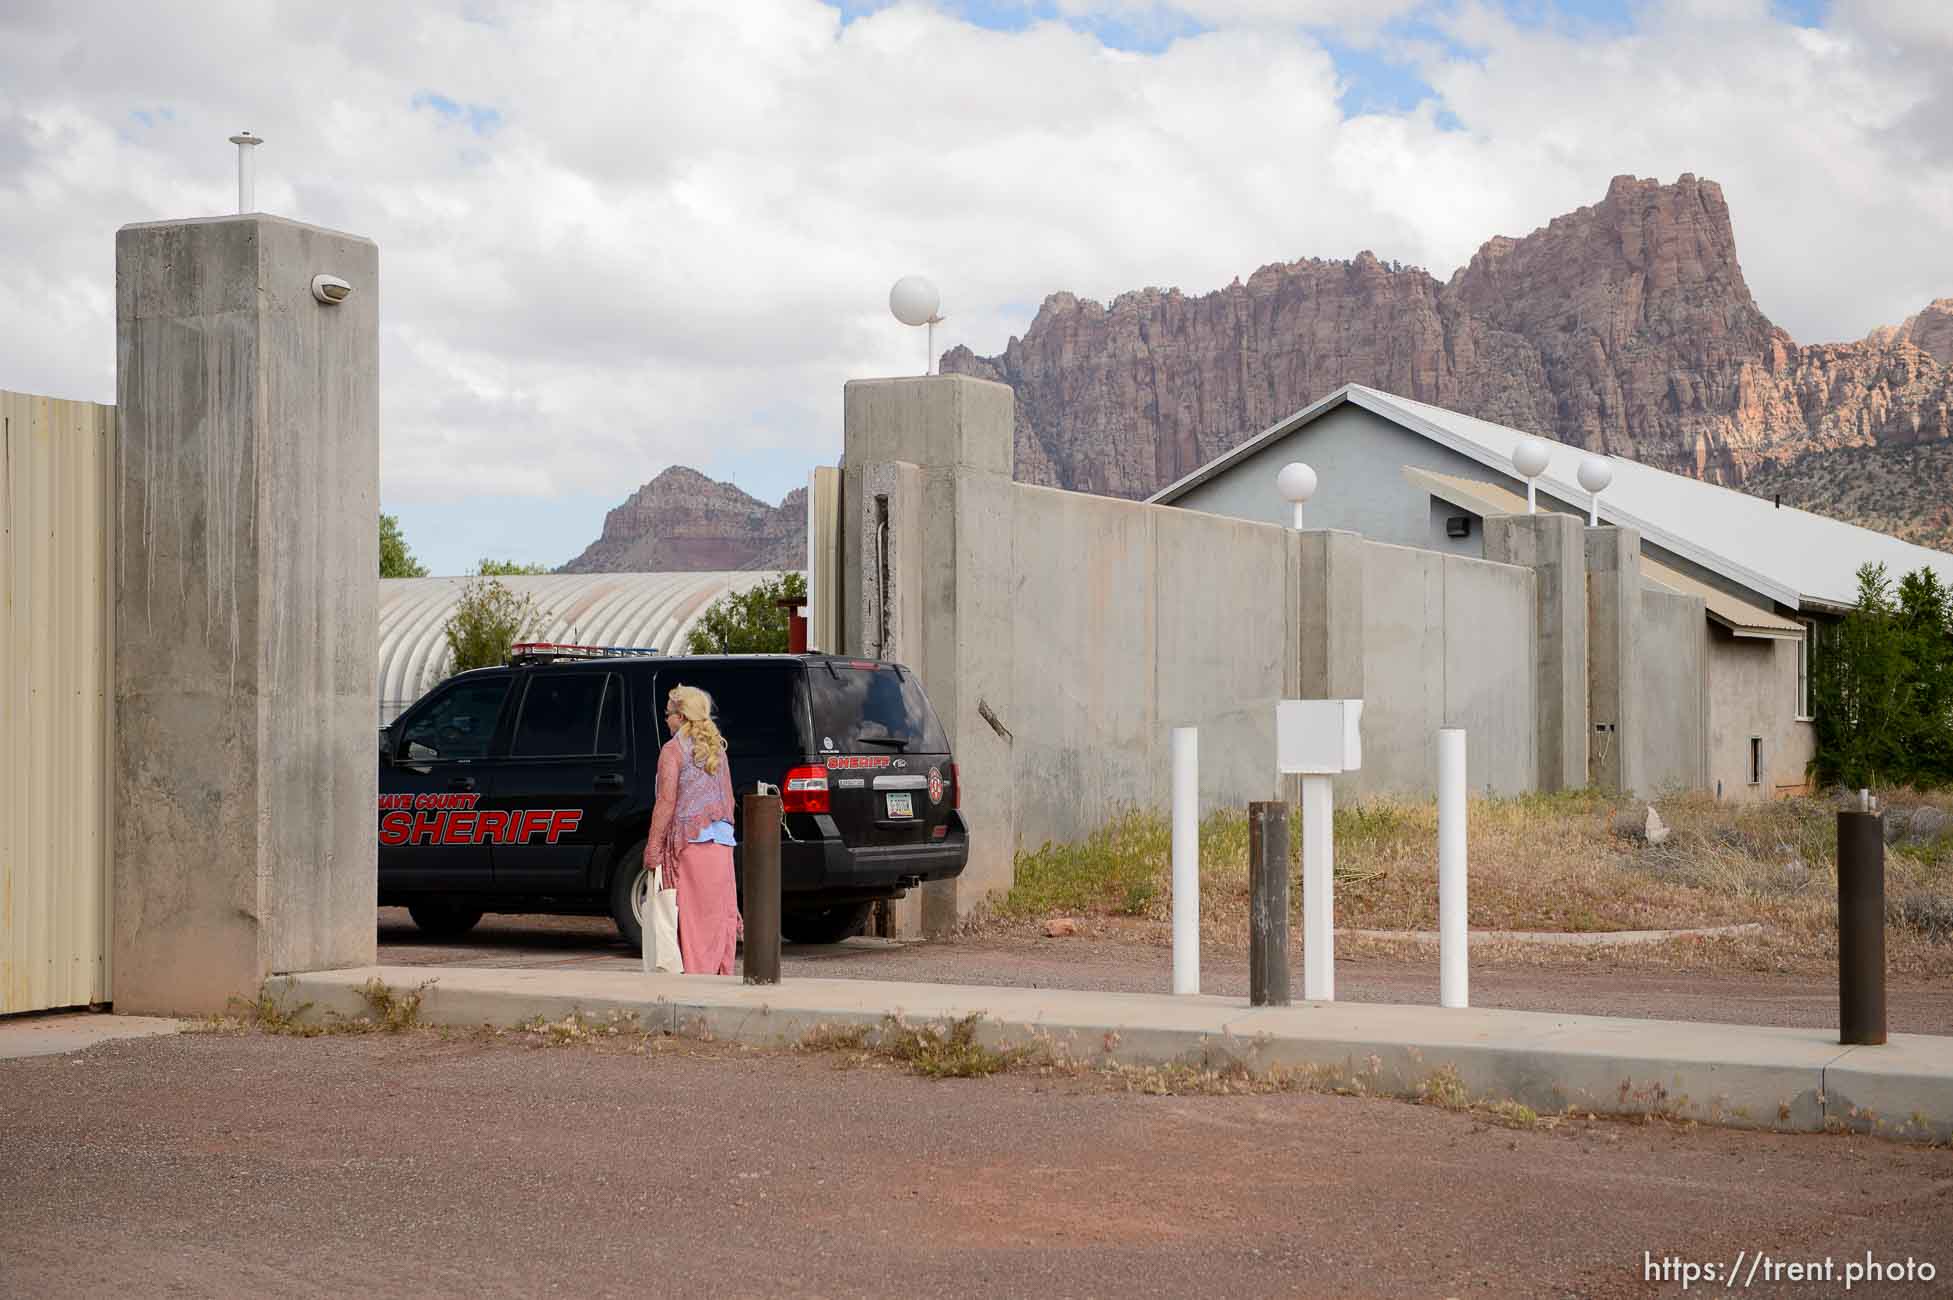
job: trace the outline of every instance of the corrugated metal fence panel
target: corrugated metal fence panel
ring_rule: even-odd
[[[114,426],[113,407],[0,392],[0,425],[4,426],[4,481],[0,483],[0,1014],[111,1000],[111,804],[109,799],[111,619],[109,570]]]

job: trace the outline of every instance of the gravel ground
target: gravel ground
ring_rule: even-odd
[[[547,1294],[1633,1296],[1681,1294],[1680,1282],[1644,1282],[1645,1253],[1727,1265],[1741,1250],[1787,1257],[1926,1261],[1953,1278],[1953,1154],[1859,1138],[1769,1135],[1605,1122],[1513,1131],[1467,1115],[1387,1101],[1311,1095],[1143,1096],[1095,1080],[1022,1075],[940,1082],[834,1055],[766,1054],[658,1038],[642,1053],[422,1033],[313,1039],[198,1034],[104,1045],[72,1056],[0,1062],[0,1294],[536,1295]],[[1939,1281],[1853,1292],[1910,1296],[1948,1293]],[[1832,1287],[1751,1287],[1753,1294],[1837,1295]]]
[[[1808,1027],[1837,1026],[1836,981],[1797,975],[1667,972],[1641,964],[1611,964],[1604,955],[1534,966],[1476,962],[1471,975],[1472,1003],[1479,1006],[1633,1017]],[[783,975],[1170,993],[1170,955],[1164,948],[1126,938],[1083,935],[1051,940],[1018,930],[894,947],[873,941],[783,949]],[[637,969],[638,959],[624,949],[608,919],[492,915],[461,942],[426,943],[401,909],[380,909],[379,959],[382,964]],[[1364,958],[1337,962],[1336,991],[1341,1000],[1435,1004],[1439,988],[1435,951],[1422,961]],[[1888,988],[1888,1019],[1891,1032],[1953,1035],[1953,985],[1900,980]],[[1245,955],[1209,952],[1203,960],[1203,992],[1245,997],[1248,983]],[[1299,992],[1300,958],[1292,971]]]

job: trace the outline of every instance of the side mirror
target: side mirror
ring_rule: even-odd
[[[389,761],[393,752],[393,734],[390,725],[379,728],[378,735],[378,752],[381,762]]]

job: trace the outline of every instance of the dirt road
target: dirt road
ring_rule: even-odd
[[[1953,1154],[1844,1137],[1786,1137],[1600,1123],[1519,1132],[1408,1103],[1307,1095],[1152,1097],[1111,1090],[1101,1082],[1014,1076],[932,1083],[892,1066],[842,1068],[840,1056],[759,1054],[663,1039],[644,1055],[415,1034],[306,1040],[200,1034],[106,1045],[75,1056],[0,1062],[0,1294],[536,1295],[542,1294],[1679,1296],[1681,1283],[1643,1280],[1666,1256],[1701,1264],[1765,1250],[1782,1257],[1927,1261],[1953,1277]],[[1939,1284],[1854,1291],[1905,1296],[1944,1293]],[[1835,1288],[1751,1288],[1754,1294],[1836,1294]]]
[[[1676,973],[1608,960],[1604,954],[1591,960],[1535,965],[1476,962],[1470,980],[1473,1005],[1618,1016],[1810,1027],[1837,1026],[1836,982],[1793,974]],[[783,975],[1170,992],[1170,954],[1163,948],[1116,937],[1038,938],[1020,930],[896,947],[864,943],[783,949]],[[390,964],[635,969],[638,961],[621,946],[609,921],[594,918],[491,916],[461,942],[427,944],[402,910],[380,910],[380,962]],[[1436,1003],[1438,976],[1434,953],[1421,960],[1348,959],[1337,963],[1337,997],[1355,1002]],[[1894,980],[1889,989],[1889,1027],[1893,1032],[1953,1034],[1953,985]],[[1244,955],[1209,952],[1203,959],[1203,992],[1245,996],[1248,982]]]

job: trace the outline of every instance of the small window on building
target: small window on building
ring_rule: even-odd
[[[1749,740],[1747,766],[1747,783],[1753,786],[1762,784],[1762,764],[1761,755],[1762,739],[1758,736],[1751,736]]]
[[[1801,720],[1810,720],[1814,717],[1812,690],[1812,668],[1817,640],[1817,626],[1813,620],[1800,620],[1803,626],[1803,634],[1797,643],[1798,689],[1797,717]]]

